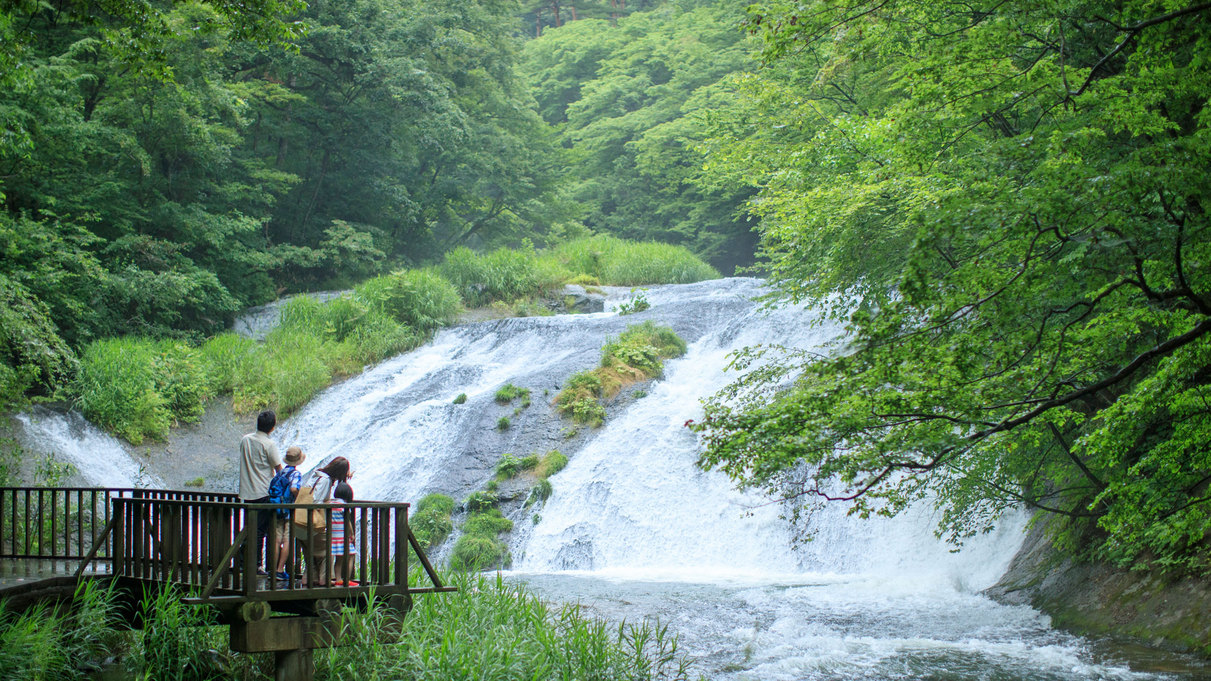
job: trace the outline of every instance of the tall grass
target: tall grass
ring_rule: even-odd
[[[130,337],[97,341],[87,346],[81,356],[79,370],[68,389],[76,405],[88,419],[135,444],[141,443],[146,436],[163,440],[171,426],[179,422],[193,422],[198,420],[211,393],[201,354],[181,341]]]
[[[240,368],[240,373],[233,391],[235,411],[244,413],[270,407],[283,412],[289,412],[303,405],[320,390],[330,384],[333,372],[326,360],[332,348],[320,336],[283,325],[271,332],[257,352],[247,355]]]
[[[496,301],[510,302],[515,300],[535,297],[558,287],[572,275],[556,259],[540,257],[533,249],[498,249],[487,254],[478,254],[465,247],[460,247],[448,253],[438,269],[442,276],[452,283],[467,306],[484,306]]]
[[[647,681],[657,679],[676,681],[690,678],[687,659],[678,652],[678,640],[663,627],[649,621],[612,625],[585,616],[577,606],[564,606],[553,610],[523,587],[505,582],[502,578],[456,572],[447,579],[460,589],[454,593],[419,597],[397,637],[382,635],[393,630],[389,613],[375,604],[362,614],[346,610],[341,621],[349,646],[316,651],[317,679],[322,681],[355,678],[372,678],[410,681],[423,679],[504,681],[535,679],[577,681]]]
[[[512,556],[507,544],[500,539],[500,535],[513,530],[513,522],[503,516],[496,505],[498,500],[495,494],[489,491],[479,491],[471,494],[463,504],[469,513],[461,526],[462,532],[452,549],[449,562],[452,569],[463,571],[476,571],[491,568],[508,568],[512,562]]]
[[[261,344],[226,332],[194,348],[181,341],[126,338],[97,341],[84,349],[77,374],[65,392],[92,422],[137,445],[147,438],[164,440],[173,425],[197,421],[210,396],[231,393],[235,410],[243,414],[269,407],[286,414],[302,406],[337,377],[355,374],[366,366],[420,345],[437,329],[453,322],[463,305],[503,305],[516,315],[547,311],[536,299],[573,280],[623,285],[691,282],[719,275],[684,248],[662,244],[626,242],[606,235],[576,240],[545,251],[500,249],[481,255],[462,247],[450,252],[439,267],[395,272],[365,281],[351,294],[323,303],[310,296],[298,296],[283,307],[280,324]],[[579,403],[581,417],[598,422],[599,409],[584,401]]]
[[[101,661],[122,651],[122,635],[114,629],[116,622],[114,593],[93,581],[82,582],[75,596],[71,610],[43,603],[20,613],[13,612],[0,602],[0,678],[36,681],[56,681],[64,679],[82,679],[90,669],[98,667]]]
[[[405,622],[373,598],[364,610],[344,609],[340,615],[342,646],[315,650],[316,678],[321,681],[343,681],[350,679],[511,681],[525,679],[673,681],[689,678],[688,661],[678,650],[678,640],[664,627],[648,621],[613,625],[585,616],[577,606],[550,607],[522,586],[479,574],[455,572],[444,575],[443,581],[459,588],[457,592],[417,596]],[[223,678],[265,681],[272,677],[271,656],[227,653],[227,627],[213,625],[213,611],[180,603],[178,591],[162,590],[145,594],[140,608],[144,629],[135,633],[120,628],[114,591],[89,581],[82,586],[70,609],[39,606],[18,614],[0,606],[0,678],[37,681],[84,680],[108,660],[118,657],[135,680],[186,681]],[[409,579],[419,587],[420,572],[412,571]]]
[[[369,280],[355,289],[354,298],[371,309],[423,333],[428,333],[451,322],[457,316],[461,305],[456,287],[432,269],[418,270],[403,270]]]
[[[671,283],[690,283],[720,277],[720,273],[684,247],[653,242],[632,242],[605,235],[600,235],[563,243],[553,249],[546,255],[576,275],[588,275],[607,285],[632,286]]]
[[[232,393],[241,376],[245,358],[257,350],[258,344],[252,340],[233,333],[223,333],[207,340],[199,348],[208,383],[216,394],[227,394]]]
[[[207,607],[187,605],[180,601],[181,593],[172,587],[145,592],[141,605],[143,628],[141,632],[141,644],[136,647],[132,662],[137,672],[137,678],[152,681],[203,681],[227,676],[226,661],[221,654],[211,655],[227,646],[225,627],[213,626],[217,620],[217,613]]]

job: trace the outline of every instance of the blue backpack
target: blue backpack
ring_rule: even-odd
[[[295,500],[290,488],[297,486],[294,482],[296,478],[300,477],[294,466],[286,466],[274,476],[270,483],[268,493],[270,503],[279,504],[286,504],[291,503]],[[275,511],[278,518],[285,519],[290,517],[290,510],[283,508]]]

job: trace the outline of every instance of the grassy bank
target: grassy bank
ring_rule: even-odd
[[[677,651],[677,641],[663,628],[647,622],[614,626],[584,616],[575,606],[550,607],[522,587],[497,578],[455,572],[446,579],[460,589],[455,593],[419,596],[402,629],[390,623],[390,613],[373,603],[363,612],[346,609],[340,615],[346,646],[315,651],[316,680],[389,679],[404,681],[427,679],[501,681],[520,679],[616,680],[687,679],[686,661]],[[39,607],[17,614],[0,605],[0,678],[56,681],[87,678],[102,666],[127,678],[184,681],[219,679],[259,681],[273,678],[272,654],[242,655],[227,651],[225,627],[213,626],[213,614],[204,608],[182,605],[171,593],[145,597],[139,609],[147,625],[143,631],[123,631],[117,626],[115,594],[90,583],[79,592],[71,609]]]
[[[435,330],[452,322],[463,307],[502,304],[522,311],[539,306],[535,301],[558,290],[566,282],[608,285],[634,285],[692,282],[720,275],[684,248],[661,244],[628,242],[610,237],[590,237],[541,251],[528,248],[477,254],[462,247],[451,252],[442,264],[431,268],[398,271],[362,282],[351,294],[323,303],[303,295],[284,306],[280,324],[260,343],[226,332],[202,343],[134,337],[99,340],[82,349],[78,371],[62,391],[91,421],[132,443],[165,438],[172,425],[197,421],[210,397],[231,394],[236,412],[246,413],[269,407],[288,415],[335,380],[425,342]]]

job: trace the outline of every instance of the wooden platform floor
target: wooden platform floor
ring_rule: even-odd
[[[9,559],[0,559],[0,597],[4,590],[44,580],[73,577],[80,561],[70,560],[49,560]],[[110,565],[103,563],[93,566],[84,573],[89,576],[108,576]]]

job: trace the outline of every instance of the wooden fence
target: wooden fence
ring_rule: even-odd
[[[182,586],[190,594],[189,601],[301,600],[361,595],[371,589],[382,596],[454,590],[443,585],[409,528],[407,503],[366,502],[300,505],[247,504],[230,494],[161,490],[68,488],[8,488],[0,488],[0,558],[79,561],[77,575],[91,566],[103,566],[117,578]],[[410,546],[428,576],[433,587],[408,587]],[[265,569],[270,575],[257,575],[258,526],[267,530]],[[279,557],[277,537],[284,542],[285,570],[292,578],[282,581],[273,576]],[[346,530],[344,540],[334,544],[328,532],[341,513]],[[333,569],[337,560],[348,560],[342,586],[333,584]],[[298,509],[307,510],[307,525],[297,525],[278,515],[291,515]]]

